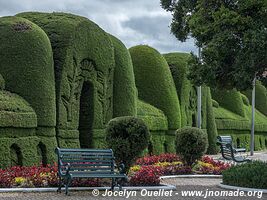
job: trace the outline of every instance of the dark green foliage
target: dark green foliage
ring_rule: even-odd
[[[175,153],[176,151],[175,137],[177,137],[173,134],[168,134],[168,132],[165,136],[165,143],[162,145],[164,145],[164,149],[165,153]]]
[[[138,91],[138,95],[140,99],[150,104],[163,111],[168,120],[168,128],[173,130],[179,128],[181,125],[181,119],[179,102],[170,70],[166,61],[160,53],[154,49],[146,45],[139,45],[129,49],[132,59],[134,68],[135,80]]]
[[[248,188],[267,189],[267,164],[266,162],[258,161],[254,161],[252,162],[246,163],[241,165],[237,165],[232,167],[227,170],[223,171],[223,184],[234,186],[244,187]]]
[[[38,137],[34,136],[28,137],[24,137],[22,136],[18,138],[0,138],[0,147],[1,157],[0,168],[4,168],[9,167],[13,165],[18,165],[31,166],[34,164],[39,164],[40,160],[38,160],[37,151],[37,147],[40,140]],[[19,129],[18,131],[15,133],[19,133]]]
[[[38,117],[38,126],[55,126],[56,122],[55,109],[55,90],[54,75],[52,51],[49,39],[43,30],[33,23],[25,19],[18,17],[2,17],[0,20],[0,56],[1,60],[0,65],[0,73],[4,78],[6,87],[6,90],[16,93],[24,98],[31,106],[35,111]]]
[[[177,94],[180,99],[181,115],[181,123],[182,127],[187,126],[196,126],[197,114],[197,98],[196,87],[193,86],[187,78],[187,71],[188,73],[187,65],[188,59],[191,55],[184,53],[171,53],[163,55],[167,61],[169,66],[175,83]],[[215,142],[217,134],[216,124],[215,122],[212,105],[212,101],[210,93],[210,89],[207,87],[202,87],[202,128],[208,129],[207,130],[209,141],[209,146],[208,153],[217,153]]]
[[[172,16],[173,16],[171,24],[171,31],[177,39],[181,41],[185,41],[187,38],[190,32],[190,27],[188,22],[190,18],[191,14],[195,13],[195,9],[197,4],[197,0],[181,0],[177,1],[171,0],[161,0],[161,4],[162,8],[168,11],[172,12]]]
[[[219,106],[219,103],[213,99],[212,100],[212,106],[216,108],[220,107]],[[242,99],[243,99],[243,98],[242,97]]]
[[[193,96],[194,92],[192,88],[191,89],[192,86],[187,78],[187,71],[188,73],[187,65],[187,61],[189,57],[189,54],[185,53],[169,53],[163,55],[167,62],[169,66],[175,85],[180,104],[181,120],[181,127],[183,127],[187,125],[191,125],[192,122],[188,122],[192,117],[192,113],[195,108],[193,108],[195,105],[189,103],[193,103],[195,99]],[[190,101],[188,100],[191,99]]]
[[[140,100],[138,100],[137,105],[137,114],[138,118],[142,119],[150,130],[155,131],[164,131],[168,130],[168,122],[166,117],[162,111],[156,108],[151,105],[144,102]]]
[[[110,38],[112,42],[114,47],[115,63],[114,78],[113,93],[114,97],[113,101],[113,117],[126,116],[136,116],[137,110],[137,91],[136,91],[134,75],[132,62],[130,54],[128,50],[120,40],[111,35],[110,34]],[[123,96],[122,94],[123,91]]]
[[[262,113],[267,116],[267,92],[266,88],[262,85],[260,81],[256,81],[255,92],[255,106],[257,110],[258,110]],[[250,102],[251,102],[252,98],[252,91],[250,90],[248,90],[243,93],[246,95]]]
[[[107,122],[113,117],[113,75],[115,63],[114,54],[114,48],[112,43],[108,34],[102,30],[99,26],[86,18],[70,14],[62,13],[38,13],[30,12],[17,15],[29,19],[41,27],[47,34],[51,42],[54,58],[56,86],[57,116],[57,125],[59,145],[71,147],[77,147],[77,139],[79,139],[79,135],[77,132],[73,136],[72,133],[83,126],[84,121],[82,117],[79,122],[79,111],[87,110],[91,116],[86,129],[81,131],[94,134],[94,129],[104,129]],[[86,138],[87,147],[92,147],[93,144],[90,144],[90,137],[95,137],[92,135]],[[85,84],[90,85],[87,90],[88,93],[82,92]],[[89,110],[85,108],[86,102],[90,102]],[[67,135],[72,135],[71,138]]]
[[[149,154],[158,154],[166,152],[164,146],[165,142],[165,132],[167,132],[168,128],[168,122],[166,117],[162,111],[156,108],[151,105],[144,102],[140,100],[138,100],[137,105],[137,118],[142,119],[148,128],[151,134],[150,139],[150,144],[148,150],[147,150]]]
[[[215,89],[217,90],[212,90],[212,98],[216,100],[220,105],[220,106],[225,108],[231,111],[232,112],[237,114],[243,117],[245,117],[245,112],[241,95],[236,89],[230,90],[221,90]]]
[[[210,89],[209,88],[205,88],[206,90],[206,97],[205,95],[206,101],[206,126],[208,137],[208,146],[207,153],[210,154],[216,154],[218,151],[219,150],[217,144],[216,146],[217,134],[217,130],[214,113],[213,111],[213,107],[212,102]]]
[[[178,129],[176,133],[176,153],[181,156],[182,160],[188,165],[190,166],[198,159],[199,159],[206,153],[208,145],[208,139],[207,132],[206,134],[203,130],[193,127],[183,127],[185,128]]]
[[[252,1],[237,1],[239,0],[227,1],[187,0],[171,1],[173,0],[161,0],[162,7],[166,10],[172,12],[173,16],[171,26],[171,31],[180,41],[185,41],[189,35],[195,39],[198,46],[203,47],[202,52],[202,63],[195,55],[190,66],[190,78],[194,84],[200,85],[204,83],[212,87],[217,87],[230,89],[237,88],[242,90],[250,88],[255,75],[261,79],[265,79],[262,72],[266,71],[267,56],[267,45],[266,22],[267,14],[266,10],[267,6],[266,0]]]
[[[5,81],[2,75],[0,73],[0,90],[4,90],[5,88]]]
[[[37,127],[37,118],[36,114],[28,102],[27,102],[21,97],[13,93],[12,93],[5,91],[0,90],[0,102],[1,100],[0,109],[0,127],[14,127],[29,128],[33,128]],[[3,137],[14,137],[14,136],[11,131],[10,134],[7,130],[6,133],[1,135]]]
[[[106,140],[108,144],[109,148],[113,149],[116,159],[117,163],[124,163],[126,167],[126,171],[128,171],[130,167],[135,161],[136,158],[147,148],[149,140],[149,132],[147,127],[144,122],[140,119],[134,117],[128,116],[123,117],[118,117],[113,119],[108,123]]]
[[[241,93],[242,100],[245,105],[247,106],[251,105],[250,104],[249,100],[247,96]]]

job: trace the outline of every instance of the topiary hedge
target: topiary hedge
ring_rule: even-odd
[[[237,165],[232,167],[231,168],[224,171],[223,172],[223,184],[234,186],[262,189],[267,189],[267,164],[266,162],[258,161],[254,161],[252,162],[246,163],[241,165]]]
[[[132,58],[134,69],[135,78],[136,86],[138,90],[138,95],[140,99],[150,104],[163,111],[166,116],[168,120],[168,128],[174,130],[175,130],[181,126],[181,122],[180,107],[178,97],[176,92],[175,87],[171,74],[170,70],[166,61],[162,55],[156,50],[146,45],[139,45],[129,49]]]
[[[109,148],[113,149],[116,159],[117,163],[124,163],[125,165],[126,171],[128,171],[133,163],[134,163],[136,158],[141,155],[142,152],[147,148],[149,141],[150,134],[148,129],[144,122],[140,119],[130,116],[126,116],[122,117],[118,117],[111,120],[108,124],[106,131],[106,140]]]
[[[190,55],[191,54],[183,53],[169,53],[167,54],[163,54],[163,55],[167,62],[169,66],[175,85],[177,94],[179,99],[181,116],[181,127],[188,126],[190,122],[191,115],[192,115],[190,110],[189,99],[191,97],[192,99],[192,95],[190,96],[190,92],[192,86],[186,75],[188,70],[187,66],[187,62]]]
[[[0,73],[3,77],[5,81],[5,86],[6,90],[13,92],[21,96],[30,104],[37,114],[38,126],[54,127],[56,124],[56,119],[55,84],[53,62],[53,56],[50,41],[46,34],[40,27],[28,20],[20,17],[2,17],[0,20]]]
[[[220,106],[226,109],[243,117],[245,117],[245,113],[243,101],[241,95],[242,94],[235,89],[231,90],[223,90],[213,89],[212,91],[211,89],[212,97],[212,98],[218,102]]]
[[[185,128],[178,129],[176,133],[176,153],[181,156],[182,160],[188,165],[191,166],[195,161],[199,159],[206,153],[208,146],[208,138],[207,133],[206,133],[200,129],[193,127],[183,127]]]
[[[267,90],[262,84],[260,81],[256,81],[255,90],[255,106],[257,110],[258,110],[266,116],[267,116]],[[252,97],[252,92],[251,90],[248,90],[243,92],[243,94],[245,94],[251,103]]]
[[[136,116],[137,112],[137,91],[136,89],[132,62],[130,54],[128,50],[125,46],[120,40],[113,36],[109,35],[114,47],[115,64],[114,77],[113,93],[114,97],[113,102],[113,117],[126,116]]]
[[[187,64],[190,54],[184,53],[169,53],[163,55],[167,61],[171,71],[174,81],[176,88],[177,93],[180,100],[181,116],[181,127],[188,126],[197,126],[197,96],[196,87],[191,84],[187,77],[187,70],[188,72]],[[209,144],[208,153],[213,154],[217,153],[216,139],[217,135],[217,131],[212,105],[212,101],[210,93],[210,88],[203,86],[202,89],[202,122],[201,127],[207,130],[209,140]]]
[[[57,133],[59,146],[72,147],[79,147],[81,142],[81,147],[94,147],[91,141],[94,136],[95,130],[104,130],[107,123],[113,116],[113,77],[115,64],[114,51],[114,47],[109,35],[96,24],[87,18],[71,14],[54,12],[54,13],[27,12],[16,15],[21,17],[26,18],[40,26],[46,33],[50,39],[53,51],[54,61],[54,67],[56,86]],[[83,113],[80,115],[79,109]]]

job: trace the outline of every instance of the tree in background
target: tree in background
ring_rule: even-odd
[[[256,77],[266,83],[266,78],[264,78],[264,72],[267,71],[267,0],[241,0],[243,1],[233,0],[161,0],[161,4],[164,9],[172,13],[173,17],[171,25],[171,31],[179,41],[185,41],[188,37],[192,37],[196,39],[196,45],[202,48],[202,62],[197,56],[193,55],[189,65],[190,69],[189,78],[194,84],[199,85],[205,84],[209,86],[228,89],[235,88],[239,90],[244,90],[252,87],[252,80]]]

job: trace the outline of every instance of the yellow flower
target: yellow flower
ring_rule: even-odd
[[[24,184],[27,180],[26,178],[20,177],[15,177],[15,183],[16,185],[20,185]]]
[[[183,163],[178,161],[177,161],[175,162],[159,162],[154,164],[155,166],[164,167],[177,165],[181,165]]]
[[[141,166],[139,165],[135,165],[131,167],[130,170],[132,172],[136,172],[140,170],[141,168]]]

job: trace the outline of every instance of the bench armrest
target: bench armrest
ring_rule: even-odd
[[[58,174],[61,176],[67,176],[65,175],[69,174],[70,168],[70,166],[71,168],[70,163],[63,164],[60,160],[60,163],[58,167]],[[65,167],[66,171],[64,174],[61,167]]]
[[[118,167],[118,169],[120,173],[121,174],[125,174],[126,173],[125,170],[125,166],[122,162]]]

